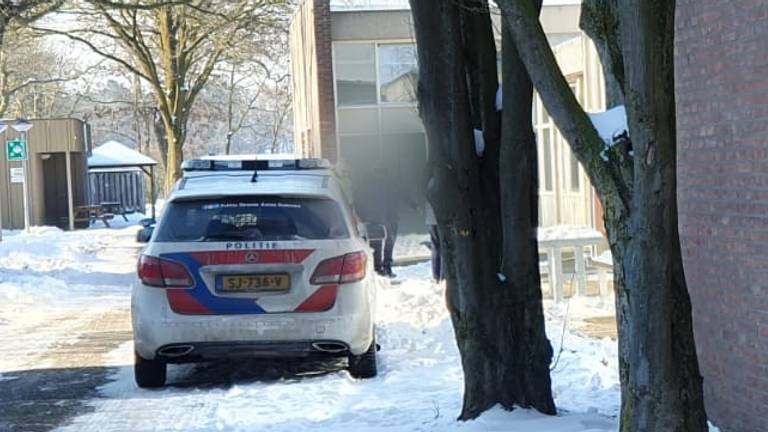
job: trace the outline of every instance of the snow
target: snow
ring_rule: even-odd
[[[479,129],[474,129],[474,140],[475,152],[478,157],[482,157],[484,153],[485,145],[483,131]]]
[[[241,154],[219,155],[209,155],[202,158],[203,159],[222,161],[253,160],[288,160],[297,158],[296,154],[292,153],[268,153],[264,154]]]
[[[188,431],[365,431],[457,431],[616,432],[620,398],[616,342],[609,339],[589,339],[570,332],[570,319],[589,312],[590,304],[548,308],[545,325],[557,359],[552,375],[554,396],[560,412],[558,416],[545,416],[534,411],[519,409],[509,412],[495,407],[474,421],[458,423],[455,419],[461,408],[463,383],[461,364],[445,302],[444,286],[431,281],[429,262],[396,269],[403,283],[395,286],[380,280],[377,310],[378,335],[381,346],[379,376],[371,380],[356,380],[338,368],[319,374],[299,374],[279,379],[247,379],[225,376],[223,384],[189,384],[189,378],[211,366],[169,366],[169,388],[152,391],[137,389],[132,378],[132,342],[126,342],[107,355],[100,366],[114,367],[107,383],[99,387],[97,396],[87,402],[88,408],[66,425],[59,428],[58,432],[183,430]],[[0,373],[31,367],[23,360],[54,345],[70,342],[76,333],[57,331],[35,341],[23,336],[28,330],[65,313],[78,325],[98,310],[129,307],[131,285],[135,283],[135,256],[139,246],[133,240],[137,226],[125,224],[121,227],[67,232],[48,227],[35,227],[28,233],[7,230],[0,245],[0,338],[9,350],[18,350],[20,356],[0,359]],[[422,253],[424,235],[406,235],[399,251],[404,257]]]
[[[409,261],[430,259],[431,255],[431,251],[428,246],[430,243],[430,239],[429,235],[423,234],[407,234],[398,236],[394,248],[393,255],[396,262],[401,261]]]
[[[602,238],[604,237],[602,233],[590,227],[573,225],[554,225],[552,226],[540,227],[538,230],[538,241],[577,240],[585,239]]]
[[[104,168],[134,166],[144,166],[157,165],[157,161],[146,156],[116,141],[109,141],[93,149],[92,154],[88,159],[88,164],[89,168]]]
[[[0,373],[27,368],[26,360],[40,356],[49,347],[68,343],[76,339],[76,334],[68,330],[85,322],[94,314],[113,308],[127,305],[131,285],[135,279],[135,234],[138,227],[115,219],[115,225],[123,228],[95,229],[67,232],[51,227],[32,227],[29,233],[21,231],[4,231],[0,247],[0,337],[7,352],[13,352],[15,356],[0,356]],[[50,330],[44,338],[24,338],[28,328],[43,328],[56,319],[62,319],[66,326]],[[131,224],[135,222],[142,215],[131,215]]]
[[[628,132],[628,125],[625,105],[621,105],[604,112],[594,113],[587,114],[604,143],[604,148],[601,153],[601,157],[604,161],[608,161],[607,151],[617,142],[617,138],[621,135]]]
[[[590,119],[601,138],[608,143],[612,142],[615,137],[628,130],[626,110],[624,104],[603,112],[588,114]]]
[[[563,339],[563,348],[557,367],[553,372],[555,397],[562,414],[553,418],[523,409],[508,412],[496,407],[475,421],[463,423],[454,420],[461,407],[462,375],[460,358],[453,339],[453,331],[444,304],[444,287],[430,281],[429,265],[425,263],[397,269],[404,282],[400,285],[381,284],[377,314],[379,342],[382,346],[379,376],[372,380],[355,380],[341,370],[318,376],[306,376],[270,381],[239,382],[227,387],[205,387],[173,386],[173,382],[195,373],[195,367],[170,367],[171,387],[158,391],[139,390],[133,382],[131,363],[132,349],[130,342],[111,353],[109,364],[119,365],[110,382],[99,389],[100,397],[89,402],[93,412],[81,416],[59,431],[157,430],[159,424],[175,430],[213,431],[220,430],[243,431],[252,430],[293,431],[297,430],[334,431],[354,430],[381,431],[421,430],[428,431],[491,431],[514,430],[559,432],[584,431],[600,432],[615,431],[619,400],[616,342],[588,339],[567,333]],[[561,321],[553,319],[547,325],[556,353],[560,351]]]

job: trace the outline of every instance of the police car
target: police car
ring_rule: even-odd
[[[184,174],[173,191],[156,226],[146,225],[148,242],[138,261],[139,282],[132,292],[132,318],[135,352],[135,379],[139,387],[160,387],[165,384],[167,364],[238,358],[281,358],[348,357],[350,375],[360,378],[374,377],[377,373],[374,310],[377,280],[368,241],[384,237],[383,227],[359,224],[326,160],[247,161],[217,160],[190,160],[183,164]]]

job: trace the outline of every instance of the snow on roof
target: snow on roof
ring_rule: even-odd
[[[348,11],[361,11],[384,10],[410,10],[409,0],[330,0],[331,11],[337,11],[341,12]],[[543,0],[543,6],[581,5],[581,0]]]
[[[129,167],[150,166],[157,165],[157,161],[134,150],[116,141],[109,141],[93,149],[92,154],[88,159],[88,164],[89,168],[108,168]]]
[[[297,159],[297,156],[293,153],[265,153],[263,154],[241,154],[219,155],[210,155],[202,157],[201,159],[210,160],[226,161],[249,160],[286,160]]]

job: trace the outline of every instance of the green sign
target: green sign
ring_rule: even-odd
[[[15,140],[11,140],[7,141],[6,146],[7,161],[23,161],[27,160],[28,155],[27,148],[27,143],[22,140],[19,139]]]

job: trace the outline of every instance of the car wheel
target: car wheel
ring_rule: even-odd
[[[360,379],[372,378],[377,375],[377,346],[375,336],[370,346],[366,352],[360,355],[349,355],[349,365],[348,370],[351,376],[355,378],[362,378]]]
[[[148,360],[143,358],[136,353],[135,355],[134,368],[134,375],[136,384],[141,388],[157,388],[165,386],[167,366],[164,362],[157,360]]]

